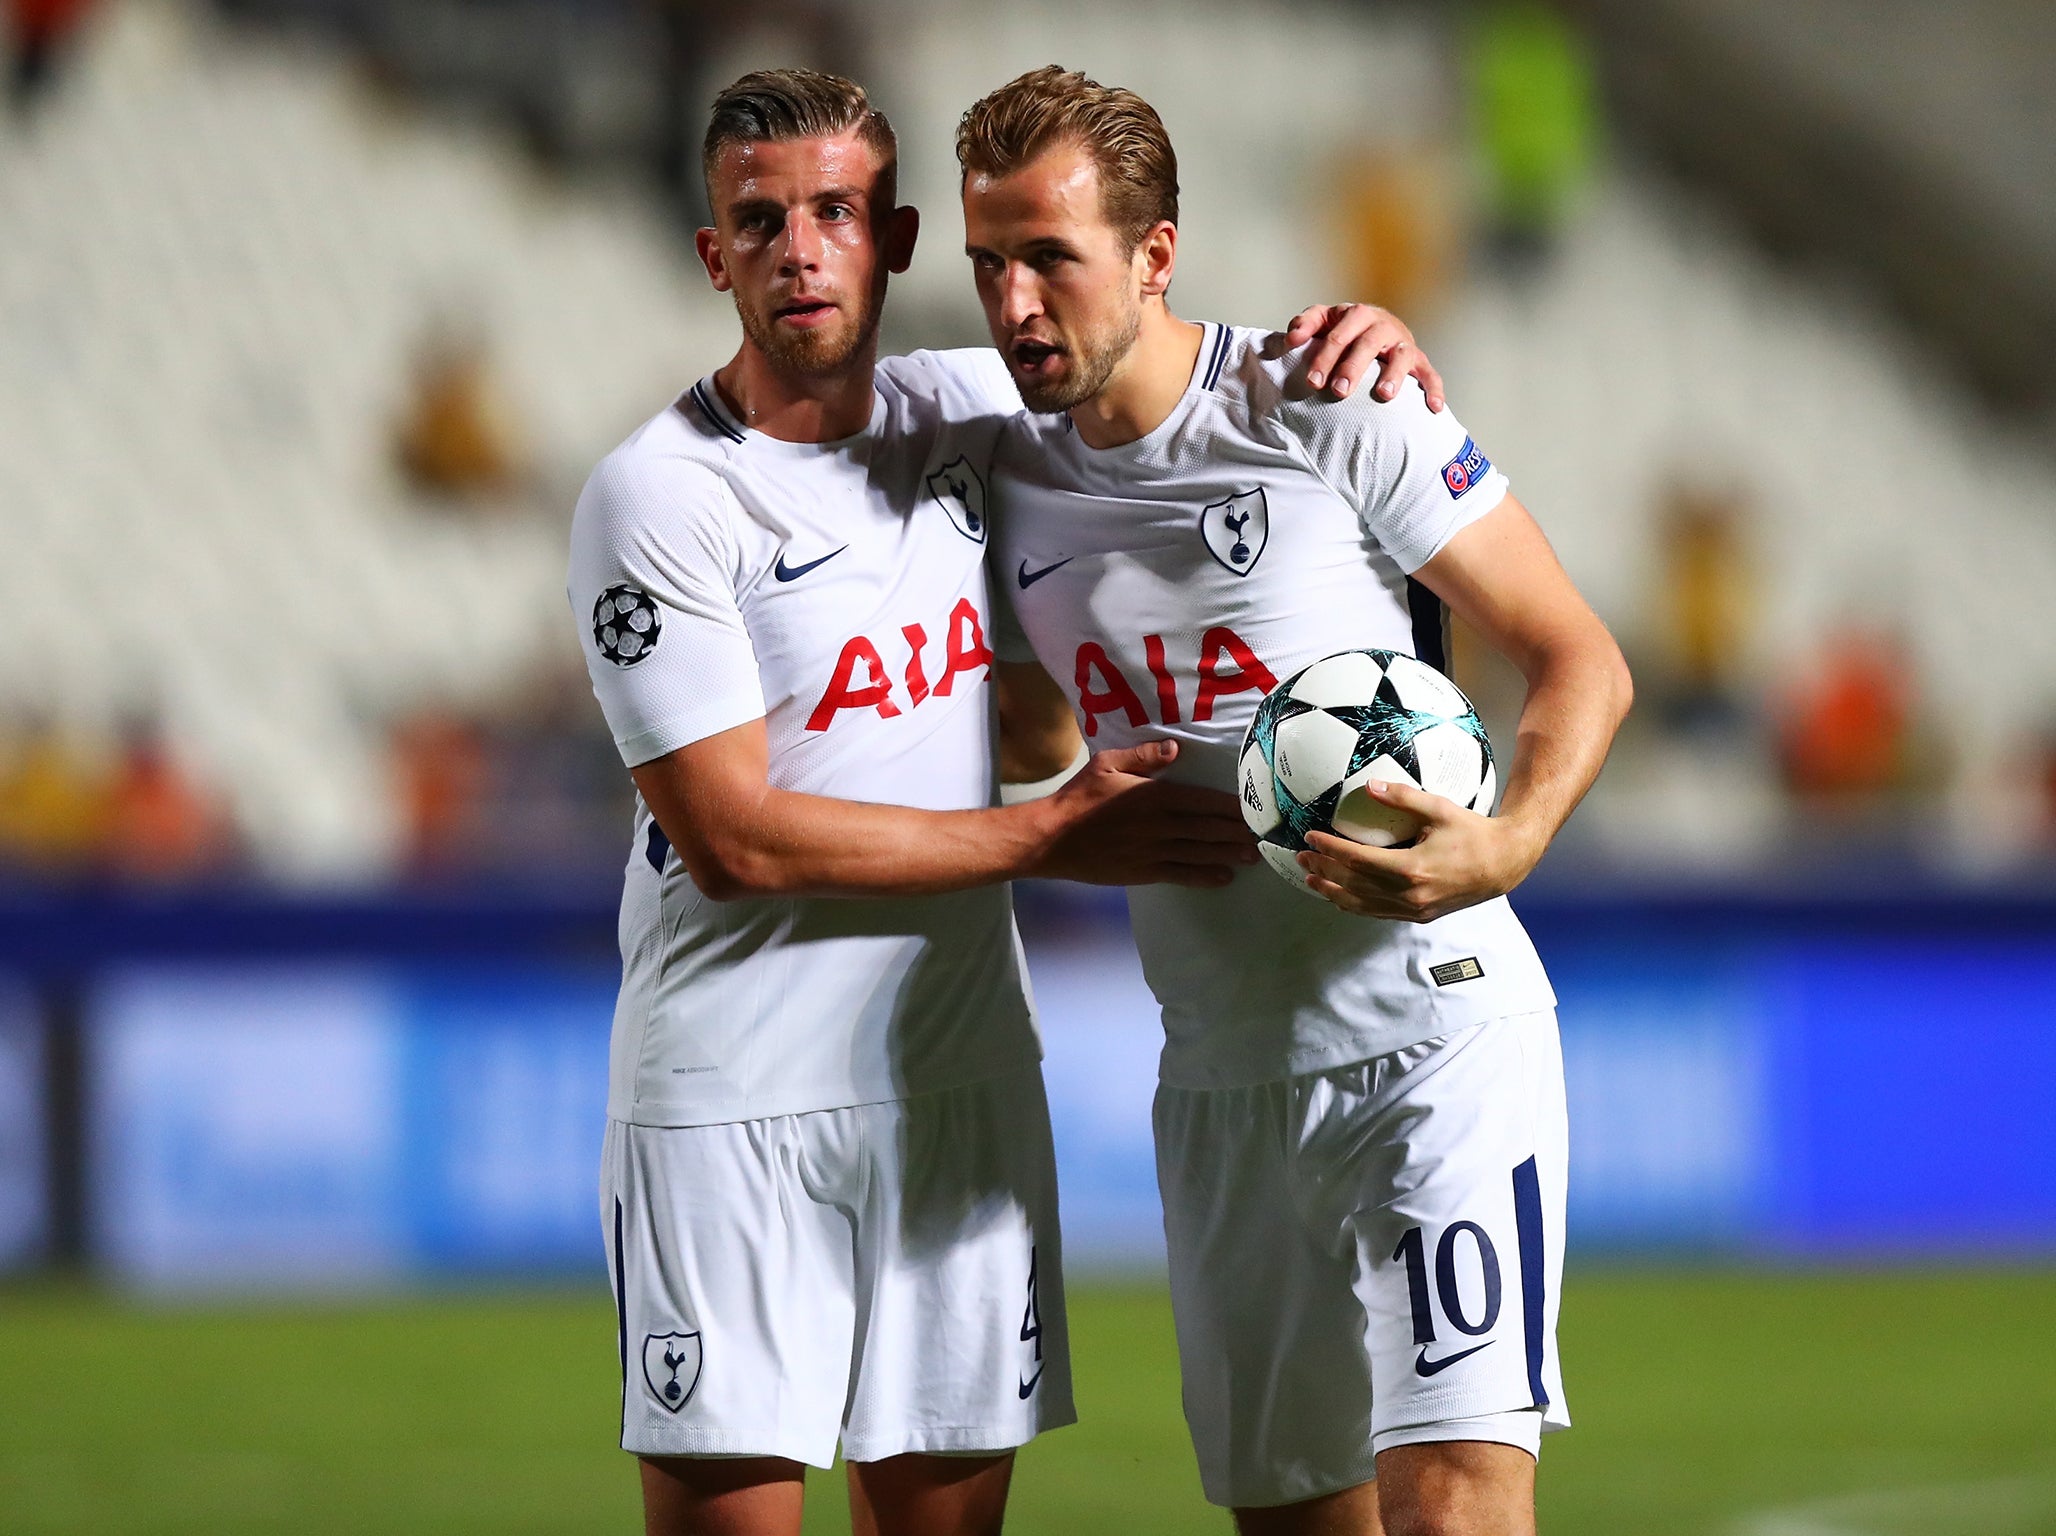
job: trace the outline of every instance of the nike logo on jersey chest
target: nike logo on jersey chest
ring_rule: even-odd
[[[840,547],[816,558],[797,565],[789,565],[785,553],[782,549],[772,572],[778,582],[784,583],[796,580],[845,552],[850,547],[847,543]]]

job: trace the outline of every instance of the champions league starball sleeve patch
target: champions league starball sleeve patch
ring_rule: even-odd
[[[1441,469],[1441,476],[1452,498],[1460,498],[1492,469],[1491,461],[1476,446],[1472,438],[1467,436],[1457,454]]]
[[[601,655],[618,667],[628,667],[638,664],[654,651],[660,641],[662,626],[658,608],[645,592],[631,585],[619,584],[606,588],[596,603],[593,616],[593,635]]]

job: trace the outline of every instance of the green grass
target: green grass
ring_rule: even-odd
[[[626,1532],[640,1528],[630,1462],[609,1443],[616,1415],[613,1317],[604,1295],[470,1294],[365,1306],[158,1308],[70,1289],[0,1291],[0,1530],[14,1536],[92,1533]],[[2056,1527],[2056,1275],[2024,1271],[1938,1274],[1581,1273],[1568,1288],[1563,1334],[1577,1430],[1548,1443],[1541,1480],[1544,1530],[1571,1536],[1686,1536],[1737,1531],[1745,1513],[1862,1492],[2035,1478],[1988,1495],[1941,1496],[1950,1517],[1895,1525],[1888,1511],[1847,1529],[2025,1536]],[[1200,1501],[1178,1410],[1168,1307],[1159,1292],[1100,1288],[1073,1295],[1073,1332],[1082,1423],[1028,1448],[1015,1479],[1014,1531],[1169,1533],[1226,1528]],[[809,1532],[846,1530],[838,1477],[813,1479]]]

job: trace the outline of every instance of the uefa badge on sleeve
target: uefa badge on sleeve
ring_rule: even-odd
[[[659,609],[646,593],[631,585],[617,584],[607,588],[598,599],[593,613],[593,636],[601,655],[617,666],[627,668],[644,660],[658,646],[662,628]]]
[[[1491,462],[1476,446],[1473,440],[1467,436],[1455,457],[1442,467],[1441,476],[1452,498],[1460,498],[1491,470]]]

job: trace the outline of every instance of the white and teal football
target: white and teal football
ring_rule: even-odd
[[[1461,690],[1438,670],[1408,655],[1366,648],[1328,656],[1294,674],[1265,695],[1243,740],[1238,784],[1243,814],[1270,866],[1301,890],[1306,876],[1295,861],[1310,831],[1328,831],[1374,847],[1406,846],[1420,830],[1414,818],[1374,799],[1363,790],[1370,781],[1407,783],[1482,814],[1490,814],[1497,790],[1490,742],[1476,711]]]

